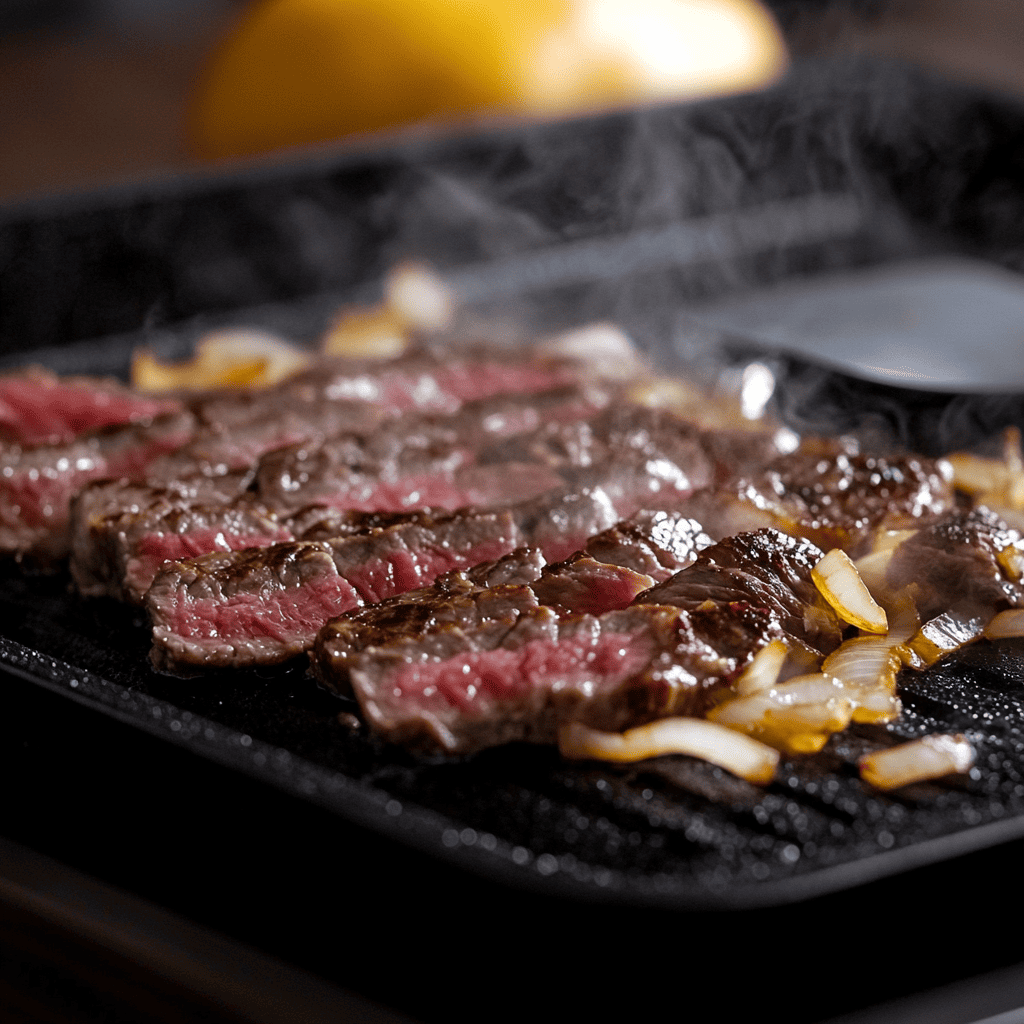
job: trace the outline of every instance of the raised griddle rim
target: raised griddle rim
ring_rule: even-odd
[[[741,911],[783,906],[852,888],[1024,837],[1024,815],[1003,819],[795,877],[715,890],[680,879],[648,879],[625,870],[607,869],[587,883],[553,867],[550,860],[496,837],[492,845],[465,844],[460,836],[467,825],[441,813],[393,797],[379,789],[208,718],[124,686],[0,636],[0,668],[123,723],[336,814],[358,826],[493,881],[543,894],[591,902],[682,911]]]

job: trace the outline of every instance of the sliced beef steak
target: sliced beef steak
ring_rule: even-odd
[[[269,510],[251,500],[242,499],[227,505],[190,504],[187,508],[152,507],[141,512],[107,518],[103,525],[104,555],[101,562],[108,573],[103,591],[99,591],[75,560],[72,564],[73,575],[83,593],[95,595],[99,592],[134,603],[141,603],[157,572],[164,563],[183,560],[214,552],[240,551],[295,539],[292,531]],[[100,531],[93,531],[94,542],[100,539]],[[98,553],[101,545],[93,543]]]
[[[62,378],[40,367],[34,367],[24,372],[0,375],[0,442],[24,447],[67,444],[83,433],[115,425],[151,421],[157,416],[180,411],[181,403],[174,399],[160,398],[137,394],[115,380],[77,377]]]
[[[166,565],[157,575],[145,599],[153,622],[152,662],[157,669],[187,676],[201,669],[278,663],[304,651],[323,620],[359,603],[358,594],[337,572],[330,550],[324,545],[311,542],[290,542],[228,555],[214,553],[194,560]]]
[[[515,580],[500,576],[490,567],[440,577],[433,587],[350,612],[324,625],[310,654],[316,676],[327,688],[356,695],[371,726],[386,739],[428,752],[465,753],[513,740],[552,742],[561,723],[577,720],[598,728],[618,730],[669,714],[701,714],[715,691],[728,683],[766,642],[785,635],[778,608],[739,599],[732,593],[721,603],[705,601],[690,610],[648,602],[650,577],[626,568],[598,562],[583,553],[538,572],[526,549],[495,564],[525,563],[528,571]],[[662,518],[644,516],[618,530],[624,535],[667,526]],[[780,537],[785,547],[797,543]]]
[[[513,522],[507,513],[470,512],[438,517],[422,511],[410,520],[323,542],[288,542],[263,548],[168,563],[159,570],[144,600],[153,624],[153,663],[162,670],[185,675],[206,669],[279,663],[310,647],[322,623],[351,608],[429,584],[441,573],[491,560],[514,549],[518,542]]]
[[[149,496],[136,484],[105,485],[105,496],[95,493],[73,510],[72,573],[82,593],[140,601],[160,562],[294,539],[328,539],[368,529],[373,516],[376,527],[409,519],[410,511],[431,505],[451,509],[473,504],[500,506],[552,488],[559,479],[538,466],[469,467],[449,473],[461,460],[460,452],[512,431],[534,427],[546,417],[567,418],[592,413],[610,400],[611,388],[572,386],[529,396],[499,396],[469,403],[453,416],[414,413],[381,427],[380,407],[358,402],[319,402],[336,408],[327,422],[336,426],[340,415],[355,433],[345,433],[329,442],[317,435],[312,443],[267,457],[262,473],[274,483],[263,490],[270,504],[242,495],[244,470],[230,470],[237,464],[247,468],[269,442],[280,443],[282,435],[262,428],[286,429],[289,423],[316,427],[316,404],[307,393],[322,397],[322,387],[287,382],[256,399],[255,393],[213,397],[195,404],[207,421],[189,444],[149,466]],[[213,488],[189,487],[189,481],[238,479],[238,489],[222,488],[224,508],[216,509]],[[299,499],[312,496],[337,501],[339,506],[300,510],[294,516],[309,519],[308,527],[288,516]],[[295,396],[298,410],[282,408],[275,419],[267,412]]]
[[[418,349],[389,362],[330,360],[305,374],[321,383],[325,395],[331,399],[352,399],[378,403],[388,409],[452,413],[467,402],[500,394],[530,394],[591,379],[593,373],[586,363],[484,347],[468,348],[441,353]]]
[[[16,446],[0,449],[0,552],[49,563],[66,556],[70,546],[69,516],[72,497],[90,481],[107,478],[125,477],[132,480],[143,480],[154,459],[180,447],[192,435],[193,419],[189,413],[178,413],[158,418],[151,424],[139,424],[110,428],[80,436],[69,444],[40,446],[22,449]]]
[[[85,596],[110,596],[118,599],[139,600],[148,583],[136,577],[130,585],[125,577],[129,560],[146,557],[142,551],[158,549],[170,533],[177,534],[181,544],[192,548],[192,555],[230,548],[208,532],[216,511],[220,510],[229,529],[232,525],[232,511],[239,500],[251,506],[251,498],[243,498],[252,475],[243,470],[218,476],[192,475],[164,485],[134,482],[126,478],[99,481],[89,484],[77,493],[71,503],[70,518],[71,547],[70,570],[78,590]],[[184,512],[196,506],[204,506],[203,526],[197,518],[194,532]],[[205,531],[210,546],[204,550],[199,531]],[[275,539],[282,540],[291,536],[291,532]]]
[[[597,561],[628,567],[649,576],[656,582],[662,582],[681,569],[693,563],[699,551],[714,544],[698,521],[676,512],[658,511],[643,511],[588,539],[585,552]]]
[[[952,489],[940,463],[919,457],[877,457],[850,453],[820,443],[774,460],[765,470],[695,494],[684,507],[717,539],[768,526],[811,540],[825,550],[839,546],[855,556],[863,552],[878,529],[896,529],[923,525],[934,521],[954,506]]]
[[[715,691],[729,683],[755,652],[782,632],[766,611],[738,604],[688,613],[677,608],[645,604],[597,615],[560,615],[557,609],[539,604],[535,585],[499,585],[481,591],[434,589],[431,602],[421,598],[418,619],[403,617],[404,629],[387,629],[389,608],[381,606],[333,621],[321,631],[311,657],[315,674],[327,687],[354,692],[372,729],[384,738],[426,753],[460,754],[512,741],[553,742],[560,724],[576,720],[600,729],[619,730],[671,714],[701,714]]]
[[[627,449],[601,465],[566,471],[567,481],[557,488],[511,506],[517,522],[527,542],[541,547],[549,561],[558,561],[583,548],[594,535],[606,530],[646,509],[674,509],[678,506],[684,507],[691,494],[689,467],[675,465],[667,459],[650,460],[645,453],[636,453]]]
[[[956,510],[930,526],[920,530],[897,547],[887,568],[887,584],[897,590],[907,585],[915,586],[915,602],[923,621],[948,610],[986,620],[996,612],[1007,608],[1024,606],[1024,586],[1010,568],[1011,562],[1002,556],[1024,550],[1021,535],[987,507],[981,506],[971,510]]]
[[[398,417],[374,432],[340,434],[321,443],[288,446],[261,461],[257,486],[261,498],[272,507],[295,509],[311,503],[370,511],[432,506],[452,509],[473,503],[486,504],[505,503],[547,490],[559,483],[559,477],[538,463],[509,456],[498,469],[488,464],[477,466],[479,448],[550,420],[557,423],[579,416],[591,416],[608,403],[613,392],[609,388],[570,387],[528,396],[504,394],[467,403],[451,415],[415,414]],[[510,472],[516,479],[503,484]]]
[[[811,542],[768,528],[732,537],[700,551],[693,564],[637,597],[638,604],[672,605],[692,612],[702,608],[708,602],[721,607],[736,603],[766,610],[790,638],[823,653],[833,650],[841,641],[841,628],[835,614],[821,596],[811,577],[811,572],[824,553]]]

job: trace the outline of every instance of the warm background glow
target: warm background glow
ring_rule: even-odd
[[[766,85],[787,65],[784,43],[772,19],[755,0],[493,0],[270,0],[255,6],[214,57],[198,91],[191,127],[197,151],[210,158],[245,155],[427,121],[466,121],[494,115],[557,116],[640,103],[716,95]]]
[[[253,16],[264,0],[0,0],[0,149],[0,202],[205,166],[193,143],[196,83]],[[898,56],[1017,95],[1024,95],[1024,4],[1019,0],[930,0],[926,2],[865,4],[854,0],[763,0],[763,6],[780,19],[792,58],[860,52]],[[576,30],[548,31],[545,44],[534,51],[533,101],[539,106],[572,100],[573,66],[579,71],[586,48],[571,44]],[[611,0],[590,8],[592,46],[624,24],[626,35],[648,33],[643,59],[659,73],[676,59],[675,47],[650,38],[646,3]],[[479,96],[464,84],[459,93],[472,109],[501,106],[493,91]],[[298,53],[299,65],[314,63],[315,47]],[[528,8],[529,0],[505,0],[500,8]],[[508,88],[508,79],[497,76],[498,88]],[[469,72],[482,80],[470,58]],[[751,3],[740,5],[750,11],[762,10]],[[659,85],[645,86],[657,97]]]

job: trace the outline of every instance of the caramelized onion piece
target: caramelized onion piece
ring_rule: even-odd
[[[777,681],[788,654],[788,648],[784,641],[777,639],[764,646],[759,650],[733,685],[735,691],[738,695],[743,696],[769,689]]]
[[[1024,573],[1024,551],[1021,546],[1022,542],[1018,541],[1002,549],[997,556],[997,562],[1010,581],[1020,581]]]
[[[974,763],[974,749],[962,734],[954,735],[933,735],[865,755],[858,762],[862,779],[877,789],[890,790],[915,782],[938,778],[949,774],[967,772]]]
[[[451,325],[456,310],[456,300],[451,290],[436,272],[426,266],[410,263],[398,265],[385,281],[385,306],[393,312],[400,322],[412,328],[431,333],[443,331]]]
[[[160,392],[186,389],[199,390],[227,387],[265,387],[276,383],[306,367],[310,359],[309,354],[272,335],[256,330],[235,329],[211,333],[197,342],[193,359],[179,363],[163,364],[147,349],[136,350],[133,354],[131,371],[132,385],[141,391]]]
[[[826,554],[812,570],[812,578],[819,591],[842,619],[851,624],[872,633],[886,633],[888,626],[886,612],[874,599],[848,555],[842,549],[836,548]]]
[[[681,717],[664,719],[617,734],[597,731],[579,723],[569,723],[559,730],[559,747],[563,756],[574,759],[590,758],[619,762],[631,762],[672,753],[686,754],[703,759],[755,784],[767,784],[774,776],[779,757],[778,750],[734,731],[701,719]]]
[[[1024,456],[1021,446],[1021,431],[1015,427],[1008,427],[1004,434],[1002,459],[987,458],[968,453],[957,453],[946,457],[953,470],[953,483],[956,488],[972,496],[977,504],[986,505],[999,514],[1012,526],[1019,528],[1024,524]]]
[[[407,322],[387,306],[373,307],[349,307],[341,311],[322,339],[321,348],[326,355],[348,358],[389,359],[398,357],[406,350],[410,341]]]
[[[1008,609],[996,614],[984,628],[983,633],[985,637],[991,640],[1024,636],[1024,609]]]
[[[929,666],[953,651],[979,638],[985,630],[984,620],[948,610],[925,623],[910,640],[908,645],[920,658],[924,666]],[[1022,622],[1022,631],[1020,635],[1024,635],[1024,622]]]
[[[609,323],[598,322],[565,332],[539,342],[536,347],[539,353],[558,358],[568,358],[583,361],[602,376],[612,380],[630,380],[647,373],[647,367],[630,337],[618,327]]]
[[[433,270],[418,264],[406,263],[394,268],[385,281],[383,302],[375,306],[350,306],[342,309],[322,339],[321,346],[325,354],[347,358],[390,359],[400,356],[408,347],[416,331],[432,335],[449,327],[454,317],[457,303],[453,292]]]
[[[795,677],[764,691],[726,701],[707,713],[710,721],[753,736],[786,753],[814,753],[822,748],[832,733],[845,728],[850,722],[854,706],[841,681],[828,674],[813,673]]]

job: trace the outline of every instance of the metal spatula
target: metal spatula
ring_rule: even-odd
[[[694,321],[744,346],[793,355],[861,378],[902,387],[945,392],[1024,392],[1024,277],[985,262],[958,258],[920,260],[828,275],[744,294],[690,309]]]

